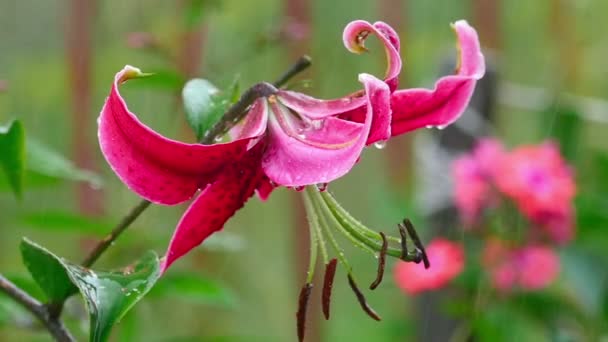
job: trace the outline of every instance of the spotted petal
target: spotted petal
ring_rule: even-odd
[[[161,267],[162,273],[175,261],[203,242],[210,235],[222,229],[226,221],[235,214],[254,193],[256,187],[263,176],[260,166],[260,159],[264,149],[264,143],[260,142],[247,152],[242,159],[229,165],[223,169],[216,181],[205,188],[187,210],[179,222],[168,248],[166,257]]]
[[[262,161],[262,167],[269,178],[278,185],[295,186],[330,182],[346,174],[358,160],[369,134],[373,118],[378,117],[386,117],[385,112],[390,110],[389,104],[390,92],[387,84],[370,75],[362,74],[359,79],[365,84],[367,101],[367,113],[364,123],[358,123],[331,116],[315,122],[311,125],[295,118],[286,107],[275,101],[271,101],[271,109],[275,115],[270,115],[268,136],[269,141],[267,150]]]
[[[119,84],[142,75],[139,69],[127,66],[116,75],[110,94],[105,103],[98,120],[99,126],[98,134],[102,153],[118,177],[132,190],[146,199],[159,204],[176,204],[189,199],[197,190],[211,181],[221,167],[230,162],[241,157],[245,152],[249,139],[238,140],[230,143],[210,145],[188,144],[165,138],[145,125],[129,110],[118,89]]]
[[[419,88],[400,90],[394,92],[391,98],[391,106],[393,111],[392,128],[392,136],[398,135],[427,126],[445,126],[450,124],[460,117],[466,108],[472,95],[477,80],[484,76],[485,66],[484,58],[481,52],[477,33],[466,21],[462,20],[455,23],[453,27],[458,39],[459,47],[459,65],[456,75],[446,76],[439,79],[432,90]]]

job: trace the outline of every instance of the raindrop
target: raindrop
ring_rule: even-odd
[[[318,130],[322,128],[324,123],[324,121],[322,120],[312,120],[310,123],[312,128],[316,130]]]
[[[432,125],[427,125],[426,127],[427,129],[431,129],[435,127]]]
[[[438,124],[437,129],[442,130],[446,128],[448,126],[446,125],[439,125]]]
[[[299,192],[303,191],[305,187],[303,186],[297,186],[293,188],[295,189],[295,190]]]
[[[322,192],[326,191],[328,184],[329,183],[318,183],[316,186],[318,190],[318,191]]]
[[[216,136],[214,139],[214,141],[218,143],[221,142],[222,142],[223,138],[222,136]]]
[[[377,149],[382,149],[386,147],[387,142],[385,141],[377,141],[379,142],[375,142],[374,145]]]

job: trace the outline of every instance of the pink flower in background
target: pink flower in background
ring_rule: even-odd
[[[544,288],[551,284],[558,277],[560,266],[559,258],[553,249],[545,246],[535,245],[530,245],[516,248],[507,246],[501,240],[491,240],[487,242],[483,252],[482,263],[490,275],[491,281],[494,287],[499,290],[505,292],[511,291],[517,288],[524,290],[536,290]]]
[[[543,228],[554,241],[564,243],[570,240],[574,234],[572,222],[573,210],[572,202],[576,192],[576,187],[571,170],[561,156],[556,144],[546,143],[538,146],[522,146],[508,153],[501,162],[496,179],[496,185],[499,190],[515,201],[521,211],[533,222]]]
[[[459,66],[457,74],[440,78],[433,90],[423,89],[396,90],[401,64],[399,53],[399,38],[391,27],[381,22],[371,24],[364,21],[354,21],[345,28],[343,39],[348,50],[359,53],[365,51],[364,42],[370,33],[375,34],[382,42],[387,53],[388,67],[384,81],[367,74],[359,74],[364,90],[333,100],[319,100],[298,92],[279,90],[255,102],[242,122],[230,132],[234,141],[210,145],[182,143],[162,136],[143,124],[128,108],[118,89],[120,84],[141,75],[139,69],[127,66],[116,75],[108,98],[99,117],[99,139],[102,152],[115,173],[132,190],[144,198],[157,204],[174,205],[188,200],[201,190],[178,224],[162,267],[163,272],[176,260],[201,243],[210,235],[222,229],[225,223],[256,191],[265,200],[275,186],[295,187],[330,182],[346,174],[354,166],[365,146],[426,126],[444,126],[451,123],[461,115],[469,101],[477,80],[484,75],[485,67],[476,32],[464,21],[458,21],[453,26],[459,42]]]
[[[546,143],[535,146],[523,146],[507,152],[498,141],[493,139],[481,139],[470,154],[457,159],[453,164],[454,192],[455,203],[465,224],[469,225],[475,222],[483,210],[498,205],[501,197],[514,202],[519,210],[535,228],[532,232],[533,236],[540,232],[557,243],[566,243],[574,237],[574,216],[573,199],[576,192],[576,187],[571,170],[561,156],[556,144]]]
[[[454,278],[462,272],[465,260],[463,247],[460,244],[439,238],[430,242],[426,249],[426,252],[432,267],[425,269],[422,263],[418,264],[400,261],[396,264],[394,272],[395,280],[398,286],[408,294],[413,295],[426,291],[438,289],[446,285]]]
[[[457,207],[465,224],[469,225],[474,223],[484,208],[489,206],[496,201],[495,195],[492,191],[492,181],[504,152],[502,145],[497,140],[491,139],[481,139],[471,154],[462,157],[456,160],[453,164],[452,172],[454,180],[454,196]]]

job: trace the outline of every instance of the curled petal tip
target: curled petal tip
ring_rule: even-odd
[[[148,77],[154,75],[153,73],[144,73],[138,68],[130,65],[126,65],[117,75],[117,81],[120,83],[126,82],[127,80],[139,78]]]

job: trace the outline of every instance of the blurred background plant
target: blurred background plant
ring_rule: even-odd
[[[79,260],[140,200],[120,183],[104,163],[95,139],[96,119],[115,72],[130,63],[156,75],[124,85],[123,93],[143,121],[167,136],[193,141],[196,133],[189,129],[180,94],[187,79],[203,77],[228,94],[237,77],[242,90],[261,80],[272,81],[303,52],[313,57],[313,67],[289,85],[327,99],[359,88],[355,74],[366,71],[382,76],[384,61],[378,42],[369,41],[370,55],[352,56],[341,46],[340,33],[351,19],[384,20],[399,30],[405,63],[400,82],[406,86],[430,86],[446,60],[453,60],[453,36],[447,24],[464,17],[478,30],[492,69],[478,86],[471,108],[452,128],[411,134],[391,142],[382,153],[365,153],[359,165],[347,176],[332,184],[331,191],[346,207],[376,229],[388,229],[407,216],[412,218],[427,244],[442,236],[463,246],[464,271],[440,291],[403,296],[397,282],[387,281],[367,299],[384,315],[380,324],[360,312],[344,284],[336,284],[330,323],[321,322],[318,308],[309,308],[307,341],[372,341],[465,339],[470,336],[483,341],[540,340],[599,340],[607,335],[608,295],[606,291],[608,200],[608,154],[603,132],[608,121],[608,73],[602,67],[608,47],[602,28],[608,12],[608,2],[548,0],[527,2],[488,0],[452,1],[386,0],[313,1],[299,0],[273,0],[249,2],[233,0],[128,1],[60,0],[42,2],[28,0],[0,2],[0,149],[0,164],[8,177],[0,177],[0,271],[41,301],[47,296],[33,283],[20,259],[19,243],[24,235],[69,260]],[[233,218],[222,232],[177,265],[114,329],[113,341],[283,341],[295,339],[296,298],[308,264],[306,227],[302,209],[290,190],[281,189],[266,204],[255,200]],[[496,232],[501,240],[477,235],[477,226],[464,231],[458,221],[450,170],[452,161],[471,149],[477,136],[499,136],[505,145],[538,144],[552,138],[576,178],[576,194],[570,220],[576,232],[563,247],[547,247],[547,235],[533,241],[523,232],[548,230],[528,227],[527,216],[515,204],[495,214],[483,213],[484,232]],[[163,251],[183,208],[150,207],[99,261],[99,269],[117,269],[141,257],[147,249]],[[48,341],[48,335],[27,312],[0,293],[0,341]],[[78,340],[86,339],[89,325],[81,301],[72,299],[66,303],[64,319]],[[376,264],[358,253],[351,253],[360,277],[374,278]],[[531,266],[532,280],[522,275],[530,260],[540,259],[542,272]],[[6,159],[8,148],[18,149],[17,159]],[[465,198],[474,199],[473,185]]]

